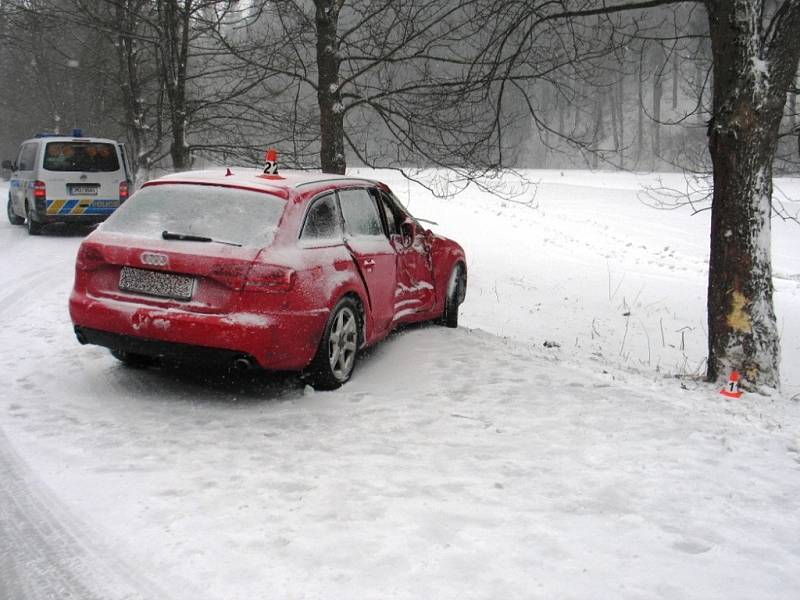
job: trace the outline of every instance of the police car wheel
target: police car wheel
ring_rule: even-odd
[[[26,219],[17,215],[13,210],[12,200],[9,194],[7,205],[7,213],[10,224],[15,225],[22,225]]]
[[[29,235],[40,235],[43,225],[34,219],[33,212],[28,204],[26,214],[26,224]]]

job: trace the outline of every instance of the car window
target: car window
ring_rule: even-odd
[[[338,190],[340,204],[347,231],[351,236],[383,236],[383,228],[376,204],[365,188]]]
[[[341,239],[342,235],[342,230],[334,195],[330,194],[316,200],[312,205],[308,212],[301,234],[301,239]]]
[[[284,200],[266,193],[230,188],[189,184],[163,184],[143,187],[109,217],[102,227],[103,231],[120,233],[152,239],[161,239],[163,231],[207,237],[254,247],[262,247],[271,243],[286,204]]]
[[[111,172],[118,171],[120,167],[115,146],[109,143],[61,141],[57,142],[50,142],[46,144],[43,168],[50,171],[71,172]]]
[[[34,169],[38,144],[34,143],[28,143],[22,146],[18,162],[18,170],[26,171]]]
[[[382,208],[383,215],[385,219],[386,231],[388,235],[397,234],[401,234],[400,226],[404,217],[401,211],[395,205],[389,196],[380,190],[371,188],[370,192],[379,203]]]

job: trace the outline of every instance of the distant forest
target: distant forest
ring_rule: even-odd
[[[138,169],[182,169],[209,163],[261,164],[265,147],[279,147],[283,165],[307,168],[355,166],[453,166],[467,168],[605,168],[710,171],[707,138],[711,108],[712,62],[707,20],[701,3],[680,3],[637,11],[631,16],[600,15],[539,30],[535,37],[504,42],[500,33],[518,6],[535,2],[446,1],[294,0],[219,2],[204,0],[0,0],[0,156],[12,159],[20,141],[39,131],[67,132],[78,126],[88,135],[116,138],[127,142]],[[774,167],[777,174],[799,174],[797,85],[788,95]],[[343,129],[343,146],[332,145],[328,157],[320,157],[326,124]]]

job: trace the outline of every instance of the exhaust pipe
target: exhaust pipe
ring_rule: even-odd
[[[252,362],[248,357],[240,357],[233,360],[231,365],[233,370],[237,372],[243,372],[251,370],[255,367]]]

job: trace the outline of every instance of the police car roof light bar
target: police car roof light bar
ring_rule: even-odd
[[[64,137],[83,138],[83,130],[80,128],[73,128],[70,135],[66,134],[62,134],[51,132],[39,132],[34,135],[35,138],[58,137]]]

